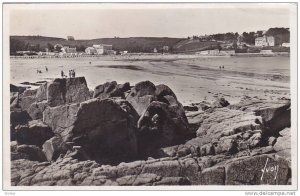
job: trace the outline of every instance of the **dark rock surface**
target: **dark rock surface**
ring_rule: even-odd
[[[130,89],[129,83],[119,84],[112,82],[99,85],[94,92],[95,99],[90,99],[90,94],[84,78],[70,78],[68,79],[57,79],[52,82],[43,84],[36,92],[27,90],[23,93],[11,93],[11,139],[17,141],[11,142],[11,179],[12,185],[21,186],[112,186],[148,186],[171,185],[283,185],[291,183],[291,139],[290,100],[267,101],[247,99],[231,106],[224,98],[212,103],[204,102],[196,103],[184,108],[172,90],[166,85],[155,85],[149,81],[140,82]],[[31,98],[35,101],[29,105]]]
[[[288,163],[275,155],[262,155],[258,156],[241,158],[227,162],[221,163],[213,167],[207,167],[207,160],[191,158],[175,159],[168,158],[143,161],[136,161],[128,163],[121,163],[116,166],[100,165],[93,161],[80,161],[70,158],[59,159],[50,165],[47,163],[40,163],[27,160],[16,160],[12,161],[12,172],[13,174],[12,183],[16,185],[37,185],[94,186],[103,186],[118,185],[122,186],[157,185],[235,185],[240,184],[247,185],[254,184],[258,185],[263,184],[283,185],[287,183],[288,179]],[[269,168],[278,166],[279,170],[274,181],[274,170],[265,171],[264,176],[262,170],[267,159]]]
[[[30,105],[30,106],[27,110],[27,111],[29,115],[33,120],[42,119],[43,119],[43,114],[44,110],[48,107],[48,104],[46,100],[39,102],[35,102]]]
[[[47,108],[44,112],[44,121],[52,128],[55,133],[60,135],[65,142],[74,142],[75,145],[82,146],[91,157],[101,162],[111,161],[114,162],[114,159],[127,159],[137,155],[136,127],[138,117],[137,113],[127,101],[120,99],[107,99],[101,100],[96,98],[77,104],[60,106],[52,108]]]
[[[46,141],[45,142],[42,147],[46,157],[48,161],[55,161],[61,154],[65,154],[67,152],[68,148],[67,144],[64,142],[60,136],[56,136]]]
[[[26,159],[33,161],[37,161],[42,162],[47,161],[47,160],[44,153],[43,152],[40,148],[34,145],[23,145],[25,144],[17,146],[15,150],[11,152],[11,160]]]
[[[11,84],[10,85],[10,92],[14,92],[23,93],[27,88],[26,87],[22,87]]]
[[[104,99],[114,97],[118,97],[125,98],[125,94],[124,93],[129,90],[130,90],[130,85],[128,82],[123,84],[117,84],[116,80],[112,82],[107,82],[103,84],[99,85],[94,89],[93,98],[97,98]]]
[[[64,79],[59,78],[54,80],[54,81],[47,84],[47,99],[49,106],[53,107],[65,104],[74,103],[79,103],[86,100],[90,99],[89,89],[88,89],[85,78],[83,77],[78,77],[76,78],[62,78]]]
[[[31,145],[42,146],[44,142],[54,136],[54,134],[49,126],[48,126],[41,121],[39,120],[32,120],[34,121],[29,121],[28,124],[23,125],[19,125],[15,127],[15,135],[16,141],[20,144],[27,144]]]

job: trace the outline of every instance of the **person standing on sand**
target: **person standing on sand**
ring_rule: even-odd
[[[46,65],[45,68],[46,72],[48,72],[48,69]]]
[[[219,66],[220,71],[221,70],[221,66]]]
[[[62,79],[64,77],[64,73],[62,69],[61,74]]]
[[[69,76],[71,79],[71,70],[69,70]]]
[[[224,64],[222,68],[223,68],[224,71]]]

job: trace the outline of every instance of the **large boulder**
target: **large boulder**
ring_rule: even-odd
[[[29,96],[36,96],[37,90],[38,89],[27,89],[23,92],[22,96],[26,97]]]
[[[64,142],[60,136],[55,136],[45,142],[42,147],[43,147],[43,151],[45,154],[48,161],[54,161],[61,155],[66,153],[68,149],[68,147],[66,143]]]
[[[44,111],[44,121],[53,129],[55,133],[61,135],[61,136],[65,142],[74,142],[74,145],[82,146],[84,151],[88,153],[90,157],[100,162],[110,162],[114,160],[125,160],[135,156],[137,152],[136,127],[138,116],[135,110],[127,101],[120,99],[107,99],[101,100],[96,98],[77,104],[60,106],[51,108],[51,106]]]
[[[43,152],[40,148],[34,145],[18,145],[15,150],[11,152],[11,160],[23,159],[27,159],[33,161],[37,161],[42,162],[47,161],[47,160],[44,153]]]
[[[129,94],[126,98],[126,99],[136,110],[139,115],[142,115],[150,104],[151,102],[156,100],[155,93],[156,88],[154,84],[149,81],[144,81],[136,84],[131,90]]]
[[[10,95],[10,106],[11,110],[14,110],[14,108],[18,108],[19,106],[19,93],[17,92],[11,92]]]
[[[90,95],[89,90],[87,86],[86,81],[84,77],[78,77],[76,78],[58,78],[51,82],[47,85],[47,99],[49,106],[53,107],[55,106],[72,103],[79,103],[87,100],[90,99]]]
[[[29,109],[29,108],[31,105],[32,104],[35,102],[36,102],[36,97],[34,96],[22,96],[20,97],[19,98],[19,105],[22,110],[26,110]]]
[[[27,88],[26,87],[22,87],[11,84],[10,85],[10,92],[14,92],[23,93]]]
[[[37,89],[36,96],[37,102],[41,102],[42,101],[47,100],[47,87],[48,83],[46,82],[44,83]]]
[[[23,125],[27,123],[28,121],[32,120],[30,116],[27,111],[23,111],[20,110],[16,111],[11,111],[10,114],[10,122],[13,128],[14,127],[18,125]]]
[[[45,101],[37,102],[32,103],[28,109],[27,110],[28,113],[33,120],[42,119],[43,117],[43,112],[46,108],[47,106],[48,108],[48,103],[45,99]]]
[[[41,121],[37,120],[32,120],[34,121],[29,121],[28,124],[16,126],[15,137],[18,143],[21,144],[25,144],[41,146],[47,140],[54,136],[54,134],[49,126],[48,126]]]
[[[142,81],[144,82],[137,83],[131,90],[129,94],[126,98],[132,105],[140,116],[138,123],[139,133],[138,132],[139,147],[140,153],[145,155],[151,152],[153,150],[165,146],[173,145],[181,141],[188,136],[192,134],[188,126],[188,122],[185,113],[184,108],[177,98],[173,91],[167,86],[162,84],[156,86],[149,81]]]
[[[213,103],[213,107],[221,108],[222,107],[226,107],[231,104],[226,100],[226,99],[222,97],[223,98],[219,98]]]
[[[279,132],[280,136],[277,139],[275,144],[274,145],[274,150],[277,151],[277,154],[286,158],[286,159],[291,161],[291,130],[290,128],[286,128]]]
[[[128,82],[124,84],[117,84],[117,82],[115,81],[111,82],[107,82],[103,84],[97,86],[94,90],[93,98],[97,98],[104,99],[112,97],[118,97],[125,98],[125,94],[124,93],[129,90],[130,90],[130,86]]]
[[[153,150],[165,146],[173,145],[179,142],[184,138],[191,133],[189,132],[187,120],[185,115],[179,111],[172,109],[168,104],[161,102],[155,101],[150,103],[150,104],[144,113],[140,118],[138,122],[139,133],[138,134],[139,147],[140,151],[146,151],[142,154],[148,154]]]
[[[266,185],[264,184],[273,185],[286,185],[290,176],[289,169],[289,162],[282,158],[275,155],[261,155],[257,156],[230,160],[228,162],[225,166],[225,173],[226,171],[225,180],[225,184],[228,185]]]

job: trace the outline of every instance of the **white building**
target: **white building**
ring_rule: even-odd
[[[97,50],[93,47],[89,47],[85,49],[85,53],[91,55],[97,54]]]
[[[198,52],[195,54],[206,55],[219,55],[220,53],[221,52],[217,49],[213,50],[206,50]]]
[[[272,36],[268,36],[264,35],[263,37],[259,37],[255,39],[255,46],[261,47],[266,46],[275,46],[275,38]]]
[[[107,54],[112,52],[112,45],[102,44],[98,44],[100,45],[93,45],[93,48],[95,48],[97,52],[97,54]]]
[[[77,51],[76,52],[76,47],[72,48],[69,47],[69,46],[65,46],[61,48],[62,53],[76,53]]]
[[[282,43],[282,46],[285,47],[290,47],[290,43]]]

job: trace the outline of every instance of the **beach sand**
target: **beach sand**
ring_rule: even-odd
[[[73,58],[60,58],[10,59],[11,77],[10,83],[18,85],[23,82],[27,82],[48,81],[59,77],[62,69],[68,76],[68,70],[73,69],[76,71],[76,76],[85,76],[89,89],[93,89],[98,85],[110,81],[116,81],[119,83],[129,82],[133,85],[141,81],[149,80],[156,85],[161,84],[167,84],[174,92],[180,101],[185,105],[206,101],[212,102],[218,97],[223,97],[233,104],[238,102],[243,98],[248,98],[266,100],[275,100],[279,98],[290,98],[290,66],[289,57],[202,57],[191,55],[128,55],[126,56],[113,56]],[[221,71],[218,66],[225,66]],[[45,71],[45,66],[48,66],[48,72]],[[43,72],[38,74],[37,69]]]

